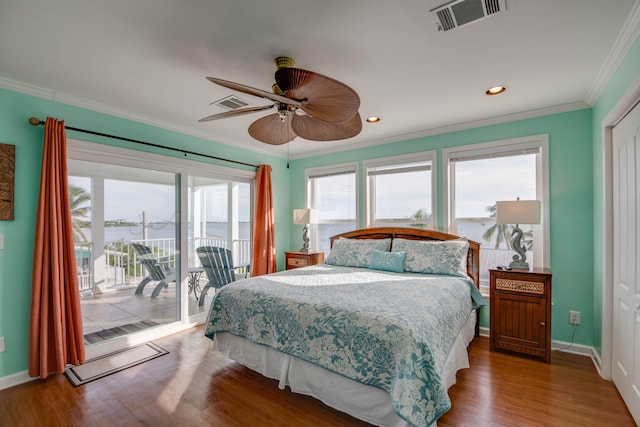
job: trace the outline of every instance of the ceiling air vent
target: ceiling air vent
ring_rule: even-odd
[[[235,110],[249,106],[249,103],[235,96],[232,95],[227,97],[223,98],[212,103],[211,105],[217,106],[226,110]]]
[[[430,11],[435,14],[437,21],[438,31],[447,31],[476,21],[494,14],[504,12],[506,9],[505,0],[457,0],[445,4]]]

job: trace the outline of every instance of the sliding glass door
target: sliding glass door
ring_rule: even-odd
[[[142,330],[174,322],[179,319],[180,285],[179,276],[180,252],[176,246],[180,225],[177,220],[179,174],[139,167],[70,159],[68,163],[70,177],[69,181],[74,229],[85,339],[86,344],[92,344]]]
[[[203,292],[209,281],[196,252],[197,247],[212,246],[231,250],[236,267],[241,278],[250,271],[252,201],[255,170],[247,171],[91,143],[69,140],[68,156],[69,188],[74,228],[77,268],[81,297],[85,339],[89,353],[94,355],[178,331],[204,320],[215,291],[214,287]]]

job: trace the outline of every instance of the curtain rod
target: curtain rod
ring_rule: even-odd
[[[191,151],[156,144],[133,139],[88,130],[67,126],[64,129],[90,134],[120,140],[126,141],[148,146],[174,151],[182,153],[185,155],[190,154],[208,158],[257,168],[259,166],[239,161],[227,159]],[[28,121],[33,126],[43,125],[46,123],[35,117],[31,117]]]

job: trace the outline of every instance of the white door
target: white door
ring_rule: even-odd
[[[613,129],[613,213],[614,223],[613,258],[614,262],[613,319],[612,378],[633,416],[636,423],[640,424],[640,106],[638,105]]]

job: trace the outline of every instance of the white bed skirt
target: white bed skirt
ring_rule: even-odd
[[[279,388],[283,389],[288,385],[293,392],[315,397],[331,407],[377,426],[394,427],[410,427],[408,423],[399,417],[391,405],[389,394],[382,389],[362,384],[300,359],[284,354],[266,346],[256,344],[246,339],[227,333],[216,333],[211,349],[221,352],[231,359],[269,378],[279,380]],[[474,311],[458,336],[446,361],[442,378],[448,388],[456,383],[456,371],[469,367],[467,347],[474,337],[476,320],[476,315]]]

